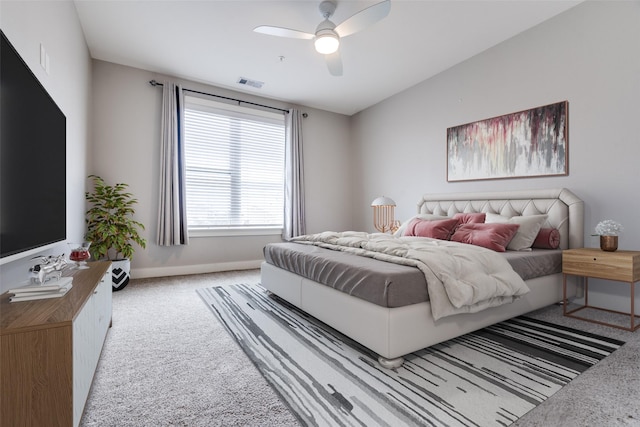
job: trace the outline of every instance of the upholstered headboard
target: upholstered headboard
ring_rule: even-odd
[[[584,246],[584,202],[569,190],[559,189],[520,190],[500,192],[426,194],[425,194],[418,203],[418,213],[451,216],[457,213],[484,212],[496,213],[508,217],[522,215],[531,215],[548,214],[547,222],[542,226],[556,228],[560,231],[560,249],[577,248]]]

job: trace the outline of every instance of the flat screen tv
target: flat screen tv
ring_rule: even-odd
[[[34,75],[1,30],[0,72],[0,265],[24,257],[66,239],[66,117]]]

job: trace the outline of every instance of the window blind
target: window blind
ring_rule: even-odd
[[[187,217],[190,230],[224,229],[283,228],[284,187],[284,164],[285,130],[283,115],[192,97],[185,97],[185,173]]]

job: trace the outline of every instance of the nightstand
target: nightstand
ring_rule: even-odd
[[[596,248],[583,248],[579,249],[572,249],[563,251],[562,260],[563,282],[563,315],[630,331],[634,331],[640,328],[640,324],[636,324],[636,317],[634,309],[634,293],[635,283],[640,281],[640,251],[629,251],[621,250],[613,252],[606,252]],[[629,283],[630,289],[630,314],[591,306],[588,300],[588,278],[596,278]],[[568,275],[579,276],[583,278],[584,286],[584,305],[568,312],[567,307],[566,288]],[[630,328],[590,319],[576,315],[575,313],[587,308],[630,316]]]

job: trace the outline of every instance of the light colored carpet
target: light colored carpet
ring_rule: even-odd
[[[124,290],[114,293],[113,325],[108,334],[81,426],[297,426],[298,422],[223,327],[212,316],[194,290],[219,285],[242,283],[259,283],[259,270],[152,279],[133,280]],[[577,378],[515,423],[518,427],[547,426],[640,426],[640,406],[637,394],[640,389],[640,332],[633,333],[563,317],[560,306],[550,306],[529,315],[536,318],[627,341],[624,346]]]
[[[258,284],[259,274],[255,271],[222,273],[155,279],[132,280],[126,288],[113,294],[113,324],[108,334],[82,421],[80,426],[269,426],[295,426],[299,423],[274,392],[224,328],[214,318],[194,290],[215,284],[232,284],[245,281]]]
[[[529,316],[620,340],[627,342],[621,348],[574,380],[549,399],[519,420],[513,426],[522,427],[553,427],[557,426],[570,427],[595,427],[640,426],[640,400],[638,396],[640,389],[640,331],[630,332],[562,316],[562,306],[554,305],[534,312]],[[614,323],[623,324],[621,316],[594,312],[586,316]],[[623,316],[625,325],[629,316]]]

